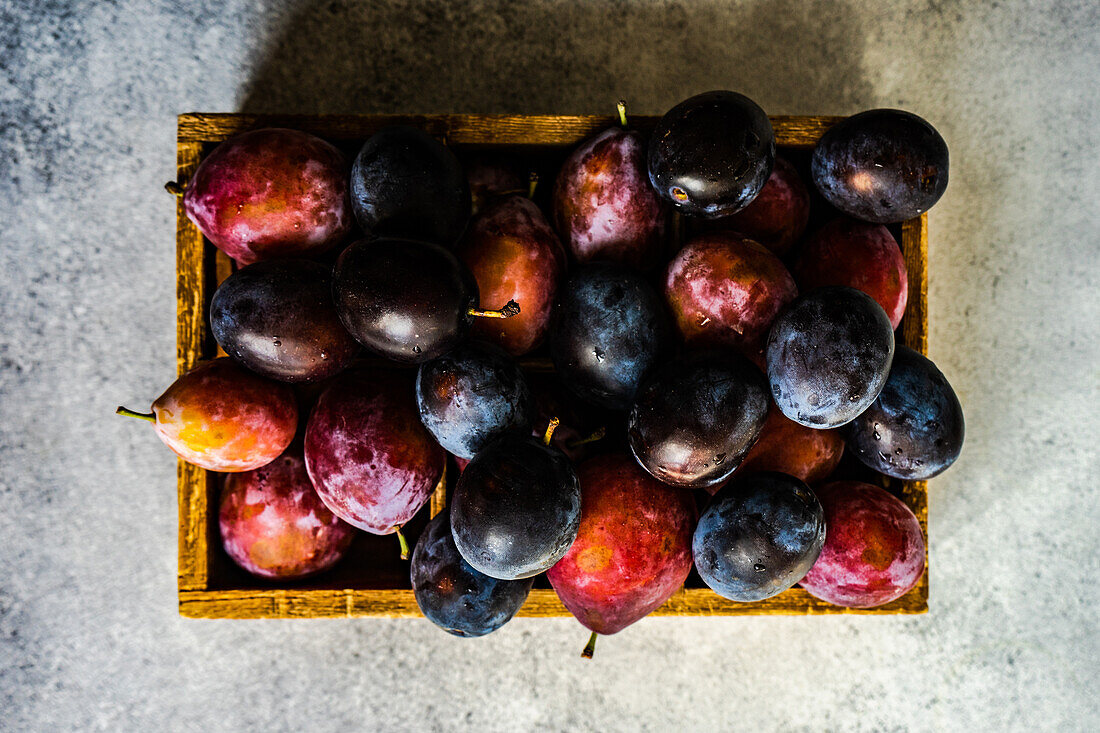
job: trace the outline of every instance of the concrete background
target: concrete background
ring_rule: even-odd
[[[871,730],[1098,730],[1100,722],[1094,687],[1100,673],[1096,577],[1100,567],[1098,470],[1100,177],[1100,5],[1094,2],[796,2],[610,2],[606,0],[307,2],[55,2],[16,0],[0,8],[0,728],[6,730]],[[636,113],[658,113],[690,94],[713,88],[740,89],[773,113],[849,113],[876,106],[906,107],[932,120],[952,147],[951,186],[931,216],[931,351],[967,408],[968,437],[962,459],[931,488],[932,612],[916,618],[650,619],[602,642],[594,664],[577,658],[586,635],[573,620],[518,620],[483,641],[454,640],[424,621],[206,622],[178,618],[175,593],[175,462],[150,431],[111,415],[116,403],[147,404],[172,378],[174,346],[173,204],[160,188],[174,173],[174,116],[181,111],[604,112],[622,96]]]

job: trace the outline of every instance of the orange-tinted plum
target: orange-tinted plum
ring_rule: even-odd
[[[497,344],[515,356],[529,352],[543,341],[548,329],[554,298],[565,267],[565,254],[560,242],[537,206],[526,197],[512,195],[492,203],[471,222],[456,252],[476,279],[482,302],[494,304],[514,301],[520,305],[520,313],[508,319],[479,319],[472,327],[475,336]]]
[[[803,426],[789,419],[773,404],[769,410],[768,416],[760,435],[736,471],[736,476],[754,472],[775,471],[793,476],[810,485],[815,485],[826,479],[840,462],[845,445],[843,436],[836,430],[820,430]]]
[[[639,133],[626,127],[625,111],[621,108],[623,126],[607,129],[581,144],[567,159],[559,172],[553,194],[553,217],[556,228],[578,262],[607,261],[644,269],[657,265],[663,247],[666,212],[661,200],[649,184],[644,141]]]
[[[305,435],[305,458],[309,475],[323,502],[341,519],[364,530],[381,535],[395,532],[424,505],[443,474],[445,453],[421,423],[416,405],[412,374],[396,370],[364,369],[344,373],[335,379],[320,397],[310,416]]]
[[[765,247],[732,231],[703,234],[689,242],[669,265],[665,282],[665,297],[673,313],[680,332],[689,346],[733,346],[759,363],[764,339],[769,327],[781,308],[796,297],[797,289],[794,280],[781,261]]]
[[[265,259],[308,256],[325,251],[349,233],[352,223],[348,186],[348,164],[341,152],[324,140],[303,132],[278,127],[244,133],[222,143],[203,160],[183,193],[183,203],[188,216],[212,243],[240,264],[245,265]]]
[[[818,560],[801,582],[802,587],[813,596],[834,604],[849,607],[871,607],[885,604],[902,596],[919,582],[925,566],[925,544],[917,518],[905,504],[883,489],[869,484],[852,481],[840,481],[822,485],[814,490],[825,510],[826,540]]]
[[[119,407],[117,413],[154,421],[157,435],[174,452],[184,460],[207,470],[230,473],[248,471],[264,466],[283,453],[294,437],[297,425],[298,412],[294,394],[289,386],[265,379],[237,365],[230,358],[223,357],[197,366],[176,380],[153,404],[151,413],[138,413]]]
[[[793,166],[783,158],[776,158],[775,165],[770,176],[758,195],[746,208],[731,216],[713,221],[720,228],[736,231],[760,243],[779,256],[785,255],[798,240],[806,229],[810,211],[810,197],[806,186]]]
[[[584,626],[594,631],[585,655],[590,657],[596,634],[614,634],[655,610],[683,585],[692,567],[692,541],[697,515],[695,501],[690,491],[666,487],[647,474],[626,454],[609,454],[586,461],[578,470],[582,498],[581,521],[577,537],[566,555],[547,572],[547,577],[564,605]]]
[[[354,528],[337,518],[321,501],[310,481],[300,451],[286,453],[264,467],[227,477],[220,499],[219,524],[223,546],[229,556],[241,567],[254,575],[275,579],[297,579],[326,570],[342,558],[354,538]]]
[[[845,217],[831,221],[811,236],[800,252],[793,268],[793,273],[801,291],[830,285],[851,287],[865,292],[877,301],[886,312],[893,328],[897,328],[904,314],[908,295],[907,270],[903,256],[897,242],[885,226],[861,222]]]

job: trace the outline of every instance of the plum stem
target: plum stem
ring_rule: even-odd
[[[182,197],[187,187],[175,181],[169,181],[164,186],[165,190],[174,196],[178,197]]]
[[[623,128],[627,127],[628,125],[626,113],[626,104],[625,100],[620,99],[617,103],[616,107],[618,112],[620,123]]]
[[[474,317],[499,318],[503,319],[510,318],[520,313],[520,305],[511,299],[504,307],[498,310],[489,309],[487,310],[471,307],[467,310],[467,314]]]
[[[535,193],[539,180],[538,172],[532,170],[529,174],[528,181],[527,197],[530,199],[534,198]]]
[[[598,635],[597,632],[593,631],[586,645],[582,651],[581,657],[585,659],[592,659]]]
[[[552,439],[553,434],[560,423],[560,419],[556,417],[552,417],[549,421],[545,432],[543,438],[544,445],[549,446]]]
[[[140,419],[152,422],[156,421],[155,413],[143,413],[131,410],[123,406],[118,406],[116,410],[116,414]]]
[[[568,448],[576,448],[583,445],[599,441],[606,436],[606,428],[602,426],[586,437],[576,439],[567,443]]]
[[[397,526],[393,528],[399,542],[400,550],[400,558],[403,560],[407,560],[409,556],[409,547],[406,539],[402,532],[400,526]]]

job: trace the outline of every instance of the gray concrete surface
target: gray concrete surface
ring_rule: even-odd
[[[610,2],[606,0],[307,2],[57,2],[8,0],[0,15],[0,730],[915,730],[1100,730],[1095,684],[1100,674],[1096,577],[1100,568],[1098,273],[1100,262],[1100,5],[1094,2],[877,2]],[[174,114],[192,110],[602,112],[621,96],[639,113],[658,113],[692,92],[725,87],[744,91],[773,113],[847,113],[887,104],[915,110],[937,125],[952,148],[951,186],[931,216],[931,351],[966,405],[968,436],[962,459],[931,488],[932,613],[920,618],[650,619],[604,641],[592,664],[577,658],[585,635],[573,620],[519,620],[480,642],[451,639],[424,621],[223,622],[183,620],[176,615],[174,460],[149,431],[110,414],[117,403],[145,403],[172,377],[174,340],[173,207],[160,185],[174,174]]]

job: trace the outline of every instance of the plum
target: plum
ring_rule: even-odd
[[[355,529],[334,515],[320,499],[310,481],[300,451],[289,451],[264,467],[228,476],[222,490],[219,507],[219,526],[223,547],[236,564],[254,575],[272,579],[297,579],[321,572],[331,567],[343,557],[355,536]]]
[[[675,106],[662,117],[653,131],[648,150],[648,171],[651,184],[658,194],[687,215],[713,218],[731,215],[744,208],[758,195],[771,174],[775,156],[775,137],[769,118],[757,104],[743,95],[728,91],[712,91],[692,97]]]
[[[842,217],[828,223],[810,237],[799,253],[793,268],[793,273],[799,288],[804,292],[821,286],[848,286],[865,292],[877,301],[887,313],[892,327],[897,328],[905,312],[908,291],[907,272],[904,258],[896,240],[884,225],[866,223]]]
[[[309,418],[305,434],[304,453],[309,476],[321,499],[338,517],[359,528],[378,535],[396,532],[420,510],[440,481],[444,471],[445,453],[421,423],[415,402],[411,375],[395,370],[375,368],[352,370],[337,376],[320,396]]]
[[[464,166],[471,195],[471,212],[475,215],[487,208],[495,199],[508,195],[524,193],[528,190],[530,179],[534,174],[526,176],[521,175],[521,167],[516,160],[504,154],[481,153],[466,161]]]
[[[578,469],[582,497],[580,526],[577,537],[563,558],[547,571],[547,578],[564,605],[592,634],[583,656],[591,657],[597,634],[615,634],[665,603],[686,581],[692,566],[691,545],[697,514],[694,498],[688,490],[666,487],[644,472],[626,454],[608,454],[585,461]]]
[[[836,605],[861,608],[881,605],[901,597],[919,582],[925,568],[925,543],[918,519],[907,506],[885,490],[870,484],[852,481],[826,483],[814,490],[824,509],[827,534],[820,556],[800,584],[811,595]]]
[[[560,450],[575,464],[587,457],[592,451],[604,446],[609,434],[609,424],[614,418],[603,410],[595,408],[582,400],[564,385],[556,372],[531,372],[525,375],[535,402],[535,426],[545,426],[553,419],[559,419],[559,424],[553,433],[552,444]]]
[[[857,114],[834,125],[819,140],[813,152],[811,170],[814,183],[827,201],[840,211],[862,220],[877,223],[898,222],[918,216],[933,206],[943,194],[948,184],[949,155],[947,145],[935,128],[919,116],[901,110],[877,109]]]
[[[848,445],[862,462],[873,469],[889,476],[906,480],[923,480],[938,475],[952,465],[961,452],[965,429],[962,408],[951,386],[933,362],[911,349],[901,346],[895,352],[890,372],[885,385],[872,405],[845,428]]]
[[[348,167],[344,156],[331,144],[310,134],[289,129],[269,128],[244,133],[225,141],[205,157],[182,193],[183,205],[187,215],[213,244],[243,266],[265,259],[309,256],[325,251],[347,236],[352,225],[347,179]],[[178,193],[179,187],[169,183],[169,189]]]
[[[812,491],[799,479],[780,473],[754,473],[734,479],[718,493],[700,518],[693,540],[693,555],[696,567],[704,582],[719,595],[738,602],[760,601],[785,591],[803,578],[817,560],[826,538],[826,525],[822,506]]]
[[[249,471],[266,465],[283,453],[293,439],[297,428],[298,412],[294,394],[289,386],[271,381],[242,368],[226,357],[199,364],[176,380],[152,405],[152,412],[142,414],[120,406],[116,413],[152,421],[159,438],[183,460],[207,470],[230,473]]]
[[[712,487],[724,482],[734,471],[759,434],[766,420],[769,402],[767,381],[758,368],[742,356],[733,353],[711,352],[691,355],[664,365],[643,385],[631,409],[628,420],[628,438],[631,451],[641,466],[660,481],[670,485],[692,488]]]
[[[456,546],[464,559],[478,571],[497,579],[516,580],[531,577],[547,570],[565,554],[575,538],[580,520],[581,496],[574,469],[563,453],[549,444],[556,423],[552,422],[543,439],[506,433],[483,448],[464,469],[456,485],[451,504],[451,526]]]
[[[379,131],[366,141],[354,161],[351,172],[351,203],[360,227],[373,236],[396,237],[430,241],[451,248],[461,235],[471,214],[471,197],[466,175],[454,154],[440,142],[421,130],[405,126],[390,126]]]
[[[842,458],[845,442],[839,430],[813,429],[799,424],[789,419],[773,404],[758,438],[736,471],[735,476],[756,472],[773,471],[788,474],[812,486],[828,478],[836,468]]]
[[[231,357],[253,371],[270,378],[287,382],[312,382],[334,375],[348,366],[359,350],[359,345],[341,324],[333,303],[330,267],[306,260],[275,260],[250,265],[229,276],[217,289],[210,304],[211,329],[216,340]]]
[[[559,172],[553,194],[553,218],[557,230],[577,261],[583,263],[596,260],[612,262],[649,270],[659,262],[662,252],[667,214],[664,204],[649,184],[646,165],[645,144],[640,133],[626,127],[625,109],[620,102],[621,127],[612,127],[587,140],[571,153]]]
[[[668,266],[664,295],[687,345],[701,347],[732,346],[759,363],[763,339],[778,312],[798,295],[795,281],[780,260],[770,251],[758,243],[732,232],[715,232],[702,235],[688,242]]]
[[[497,580],[476,570],[464,560],[458,551],[451,532],[449,514],[444,511],[431,520],[421,535],[411,557],[410,580],[418,606],[427,619],[451,634],[462,637],[480,637],[497,630],[511,619],[525,602],[535,579],[511,580]]]
[[[490,304],[514,301],[520,304],[520,313],[509,319],[480,319],[473,325],[473,334],[497,344],[516,357],[529,352],[543,341],[549,328],[553,303],[565,266],[565,253],[558,238],[537,206],[528,198],[512,195],[495,202],[473,219],[457,250],[457,254],[474,276],[483,301]]]
[[[800,296],[776,320],[770,331],[767,347],[767,371],[774,401],[789,419],[811,428],[834,428],[849,422],[871,405],[886,381],[894,351],[894,335],[888,318],[881,306],[865,293],[848,287],[822,287]]]
[[[344,250],[337,259],[333,279],[334,300],[341,322],[359,342],[375,353],[401,363],[419,363],[433,359],[447,352],[465,338],[476,316],[507,318],[520,312],[514,300],[500,310],[478,310],[479,291],[473,276],[451,251],[434,243],[395,239],[359,240]]]
[[[579,268],[571,273],[558,296],[550,336],[551,357],[565,384],[584,399],[612,410],[628,409],[640,384],[671,346],[671,325],[658,295],[640,274],[623,266],[606,263],[593,263]]]
[[[771,174],[756,198],[738,213],[712,221],[716,227],[736,231],[761,244],[780,257],[787,254],[805,231],[810,214],[810,198],[808,190],[795,168],[787,160],[777,157]]]
[[[504,351],[490,344],[472,341],[460,345],[446,354],[420,366],[416,381],[416,394],[421,420],[443,448],[460,458],[470,459],[489,442],[505,432],[511,431],[526,435],[530,432],[534,415],[534,401],[521,370]]]

